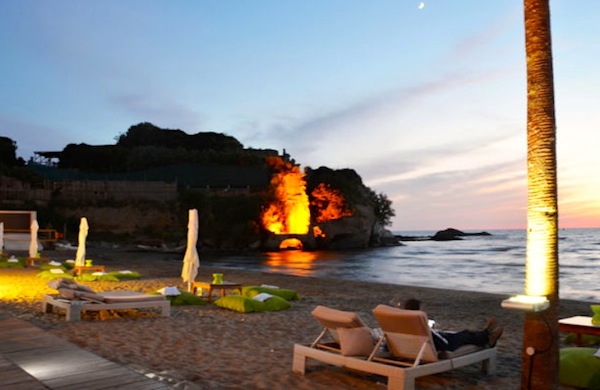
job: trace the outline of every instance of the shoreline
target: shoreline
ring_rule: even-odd
[[[30,322],[77,345],[116,362],[146,373],[152,373],[178,388],[193,389],[288,389],[330,389],[334,388],[371,389],[386,388],[382,378],[355,373],[310,360],[305,377],[291,371],[293,343],[310,343],[320,332],[319,324],[309,314],[316,305],[357,312],[372,327],[376,326],[371,310],[381,303],[393,305],[410,297],[419,298],[424,304],[424,310],[444,329],[482,328],[488,317],[494,316],[506,330],[498,343],[498,362],[496,376],[483,376],[476,365],[418,379],[417,389],[453,389],[472,390],[486,387],[511,390],[520,386],[520,364],[524,313],[502,309],[500,303],[507,296],[496,294],[345,280],[275,274],[265,272],[201,266],[196,280],[210,280],[212,272],[223,272],[226,281],[233,281],[247,285],[267,284],[295,290],[302,298],[292,303],[291,309],[275,312],[243,314],[222,309],[210,304],[199,306],[173,306],[170,319],[156,316],[135,316],[103,320],[95,318],[65,323],[63,314],[46,314],[41,312],[41,297],[46,293],[53,293],[45,281],[35,276],[39,270],[33,268],[16,270],[0,269],[0,287],[9,283],[18,284],[14,297],[0,299],[0,310]],[[180,277],[182,261],[173,260],[174,254],[129,251],[111,248],[89,248],[88,257],[112,270],[133,270],[143,275],[141,280],[114,282],[89,282],[83,283],[98,291],[131,289],[148,293],[167,286],[186,288]],[[589,302],[560,300],[560,317],[590,314]],[[74,252],[45,251],[43,255],[59,261],[74,257]]]

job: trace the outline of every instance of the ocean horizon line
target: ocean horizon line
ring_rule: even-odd
[[[434,229],[400,229],[402,230],[394,229],[388,229],[394,234],[403,234],[407,232],[431,232],[434,234],[439,231],[442,231],[448,229],[455,229],[467,233],[483,232],[500,231],[526,231],[527,227],[519,228],[488,228],[490,229],[482,228],[464,228],[446,227],[448,228]],[[600,229],[600,227],[559,227],[558,231],[573,230],[593,230]]]

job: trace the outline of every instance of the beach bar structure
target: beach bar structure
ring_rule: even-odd
[[[0,210],[0,222],[2,222],[4,227],[4,249],[14,251],[27,251],[31,240],[31,223],[37,219],[37,212],[33,210]],[[38,232],[38,240],[41,242],[55,242],[58,238],[58,232],[53,229],[40,229]]]

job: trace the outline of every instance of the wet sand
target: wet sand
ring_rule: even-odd
[[[513,390],[519,388],[523,317],[521,312],[502,309],[500,303],[506,296],[483,293],[282,275],[248,271],[213,268],[201,264],[197,280],[209,281],[213,272],[222,272],[225,280],[250,285],[268,284],[295,290],[302,298],[293,302],[291,309],[277,312],[243,314],[219,308],[211,304],[199,306],[173,306],[170,318],[162,318],[152,313],[127,312],[120,316],[91,315],[78,322],[65,322],[63,313],[42,314],[41,301],[43,294],[54,293],[45,280],[37,277],[38,269],[0,269],[0,310],[26,320],[86,349],[116,362],[153,375],[181,389],[385,389],[385,378],[352,372],[313,361],[307,362],[307,375],[303,376],[291,372],[293,343],[310,343],[320,333],[320,327],[310,314],[316,305],[324,305],[343,310],[355,311],[371,326],[377,326],[370,311],[380,303],[392,304],[410,297],[418,298],[425,304],[424,309],[443,329],[481,329],[491,315],[506,329],[498,344],[498,363],[496,376],[483,376],[478,364],[416,380],[417,389],[455,389],[472,390],[486,388]],[[84,282],[96,291],[127,290],[150,292],[168,286],[186,287],[180,276],[183,255],[135,251],[105,247],[88,248],[88,258],[94,259],[94,264],[106,265],[107,271],[131,270],[141,273],[142,280],[115,282]],[[563,301],[561,305],[561,317],[589,314],[589,302]],[[44,251],[43,255],[57,261],[74,258],[74,252],[58,251]]]

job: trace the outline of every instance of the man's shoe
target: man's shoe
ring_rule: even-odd
[[[492,348],[495,347],[498,340],[501,336],[503,334],[503,330],[505,330],[501,327],[497,328],[489,335],[488,345]]]
[[[483,329],[490,333],[496,328],[497,322],[495,318],[494,317],[490,317],[487,322],[486,327]]]

